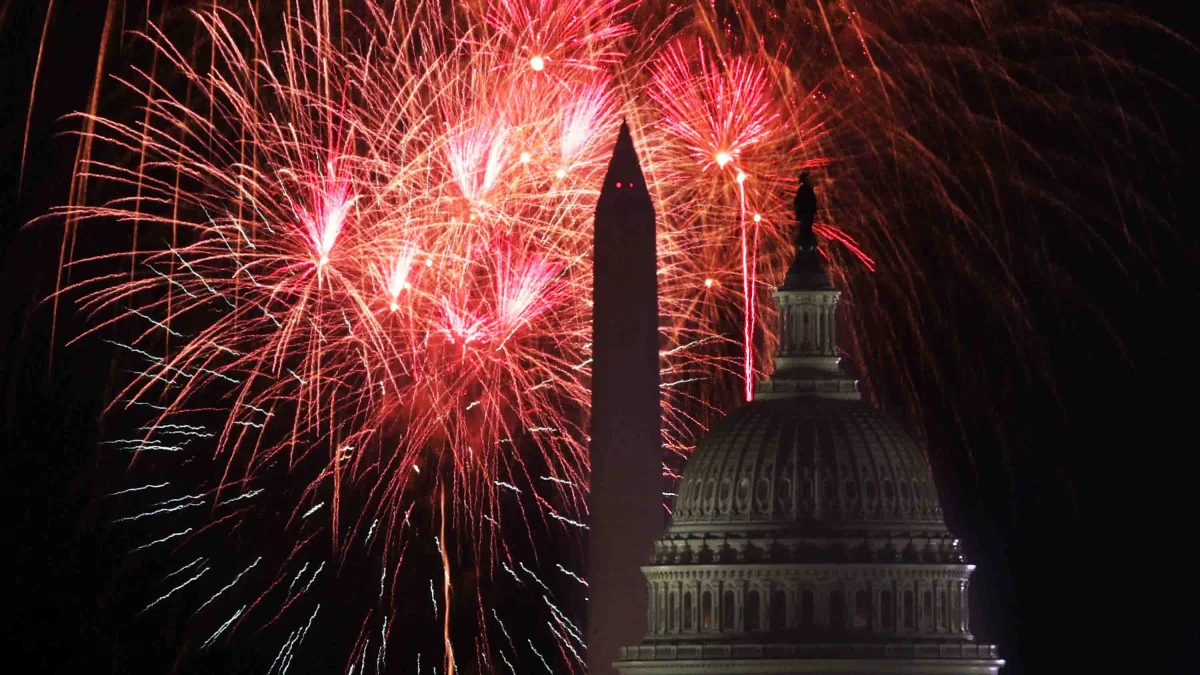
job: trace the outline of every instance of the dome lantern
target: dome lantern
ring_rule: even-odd
[[[757,384],[755,400],[813,396],[825,398],[859,399],[855,382],[840,371],[837,338],[836,312],[840,293],[830,282],[812,227],[816,210],[815,197],[808,174],[800,174],[800,185],[794,203],[799,226],[795,244],[796,254],[782,285],[774,294],[778,312],[778,345],[772,378]]]

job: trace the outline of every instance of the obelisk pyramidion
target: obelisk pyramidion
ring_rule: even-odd
[[[655,224],[655,212],[627,125],[622,124],[597,203],[594,225],[594,285],[591,437],[590,448],[591,471],[589,505],[587,646],[589,675],[613,675],[620,647],[639,644],[646,632],[646,586],[639,567],[645,564],[663,525],[659,382],[659,356]]]

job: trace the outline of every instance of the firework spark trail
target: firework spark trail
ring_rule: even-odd
[[[552,675],[554,674],[554,672],[546,661],[544,656],[541,653],[536,647],[531,640],[526,640],[530,648],[548,672]]]
[[[188,534],[192,532],[194,528],[189,527],[184,530],[167,535],[161,538],[136,547],[130,551],[131,553],[143,550]]]
[[[570,577],[584,586],[588,586],[587,581],[580,577],[576,574],[562,567],[562,565],[556,563],[556,567],[564,574]]]
[[[537,582],[539,586],[541,586],[544,591],[550,592],[549,587],[538,578],[536,574],[530,570],[522,563],[518,563],[521,569]]]
[[[445,541],[446,510],[445,505],[445,493],[443,490],[439,496],[440,508],[440,525],[441,531],[438,546],[442,561],[443,575],[443,599],[445,608],[442,613],[443,623],[443,638],[445,651],[444,664],[444,673],[456,673],[455,660],[450,626],[451,618],[451,606],[450,601],[452,584],[450,564],[445,545],[440,542]]]
[[[187,564],[175,571],[165,576],[164,581],[173,577],[196,565],[206,561],[208,559],[201,557]]]
[[[830,167],[828,196],[815,228],[836,277],[875,291],[878,269],[915,318],[924,293],[912,264],[912,241],[979,236],[979,216],[932,137],[913,127],[912,111],[928,111],[950,144],[967,139],[949,121],[974,119],[954,81],[929,74],[942,56],[995,64],[969,50],[909,51],[885,31],[916,20],[884,3],[855,2],[836,9],[793,0],[767,22],[753,3],[733,3],[743,35],[721,28],[710,5],[630,0],[490,0],[444,13],[420,1],[291,2],[277,17],[239,0],[214,0],[190,15],[206,57],[155,22],[135,32],[155,53],[152,67],[124,70],[116,82],[138,103],[135,121],[100,114],[97,104],[116,1],[109,3],[96,80],[80,122],[80,150],[70,192],[55,305],[68,295],[133,366],[134,377],[113,399],[112,411],[145,413],[134,434],[106,445],[137,457],[191,462],[209,473],[204,485],[117,519],[125,527],[157,527],[135,551],[221,545],[218,524],[273,529],[300,542],[285,560],[270,561],[276,578],[253,603],[234,603],[220,586],[205,586],[229,621],[203,643],[234,634],[264,604],[315,606],[319,583],[335,584],[351,548],[379,558],[381,616],[396,616],[409,542],[437,531],[446,652],[450,659],[451,544],[473,548],[479,572],[527,590],[550,590],[512,548],[548,525],[577,537],[586,519],[591,217],[615,124],[623,116],[633,128],[657,211],[664,447],[684,458],[697,435],[730,401],[733,382],[751,397],[758,363],[774,348],[771,302],[757,285],[781,278],[791,254],[787,197],[795,169]],[[964,35],[1004,10],[983,2],[970,12],[936,1],[930,9]],[[885,214],[924,188],[938,216],[894,222]],[[293,628],[271,667],[285,672],[308,628]],[[113,251],[112,222],[141,228],[131,246]],[[155,474],[114,495],[179,486]],[[108,160],[108,153],[134,152],[137,167]],[[528,667],[500,622],[511,658]],[[94,204],[98,184],[115,196]],[[663,476],[679,477],[674,456]]]
[[[140,611],[145,612],[168,598],[176,592],[196,581],[210,569],[206,567],[201,569],[197,574],[173,588],[169,591],[153,601]]]
[[[149,484],[142,486],[125,489],[110,493],[106,496],[115,496],[137,492],[146,490],[159,489],[170,486],[170,482],[166,482],[158,484]]]
[[[547,626],[556,639],[558,644],[567,649],[575,660],[582,666],[586,666],[586,663],[572,644],[571,641],[564,637],[554,626],[555,625],[547,621]]]
[[[582,633],[578,627],[553,603],[547,597],[543,596],[543,599],[549,608],[553,617],[578,644],[581,649],[586,649]]]
[[[176,505],[145,512],[131,516],[115,519],[113,523],[129,522],[152,516],[169,513],[177,512],[184,509],[197,507],[206,504],[202,501]]]
[[[231,588],[247,573],[263,560],[261,556],[252,563],[225,586],[220,589],[199,607],[193,614],[197,614],[214,601],[222,594]]]
[[[513,675],[517,675],[517,672],[515,668],[512,664],[507,658],[501,650],[500,654],[501,658],[509,669],[509,670]]]
[[[245,610],[247,606],[242,606],[207,639],[200,647],[201,650],[205,649],[215,642],[224,632],[231,625],[239,618]]]
[[[753,235],[748,242],[745,200],[745,174],[739,169],[737,173],[737,179],[739,198],[739,220],[743,289],[743,351],[744,373],[744,396],[747,401],[753,400],[754,374],[754,340],[755,316],[757,312],[756,293],[757,246],[758,232],[756,221]]]

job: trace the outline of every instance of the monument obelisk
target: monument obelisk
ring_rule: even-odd
[[[655,212],[627,125],[622,124],[597,203],[594,224],[594,282],[591,438],[590,447],[591,472],[589,502],[587,647],[589,675],[614,675],[620,647],[638,644],[646,634],[646,590],[640,567],[648,562],[648,554],[663,527],[661,430],[655,224]]]

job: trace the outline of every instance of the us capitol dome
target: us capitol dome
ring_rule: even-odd
[[[811,188],[803,180],[796,207],[801,225],[795,260],[777,293],[780,339],[773,378],[759,384],[754,401],[727,415],[700,440],[684,471],[670,525],[655,543],[651,564],[642,568],[648,589],[647,633],[640,645],[623,647],[616,666],[623,675],[849,673],[904,675],[996,674],[1004,663],[993,645],[976,643],[970,631],[968,588],[974,566],[966,563],[957,539],[946,527],[929,465],[922,451],[902,429],[860,398],[855,384],[838,366],[835,314],[839,293],[830,283],[811,228],[814,205]]]

